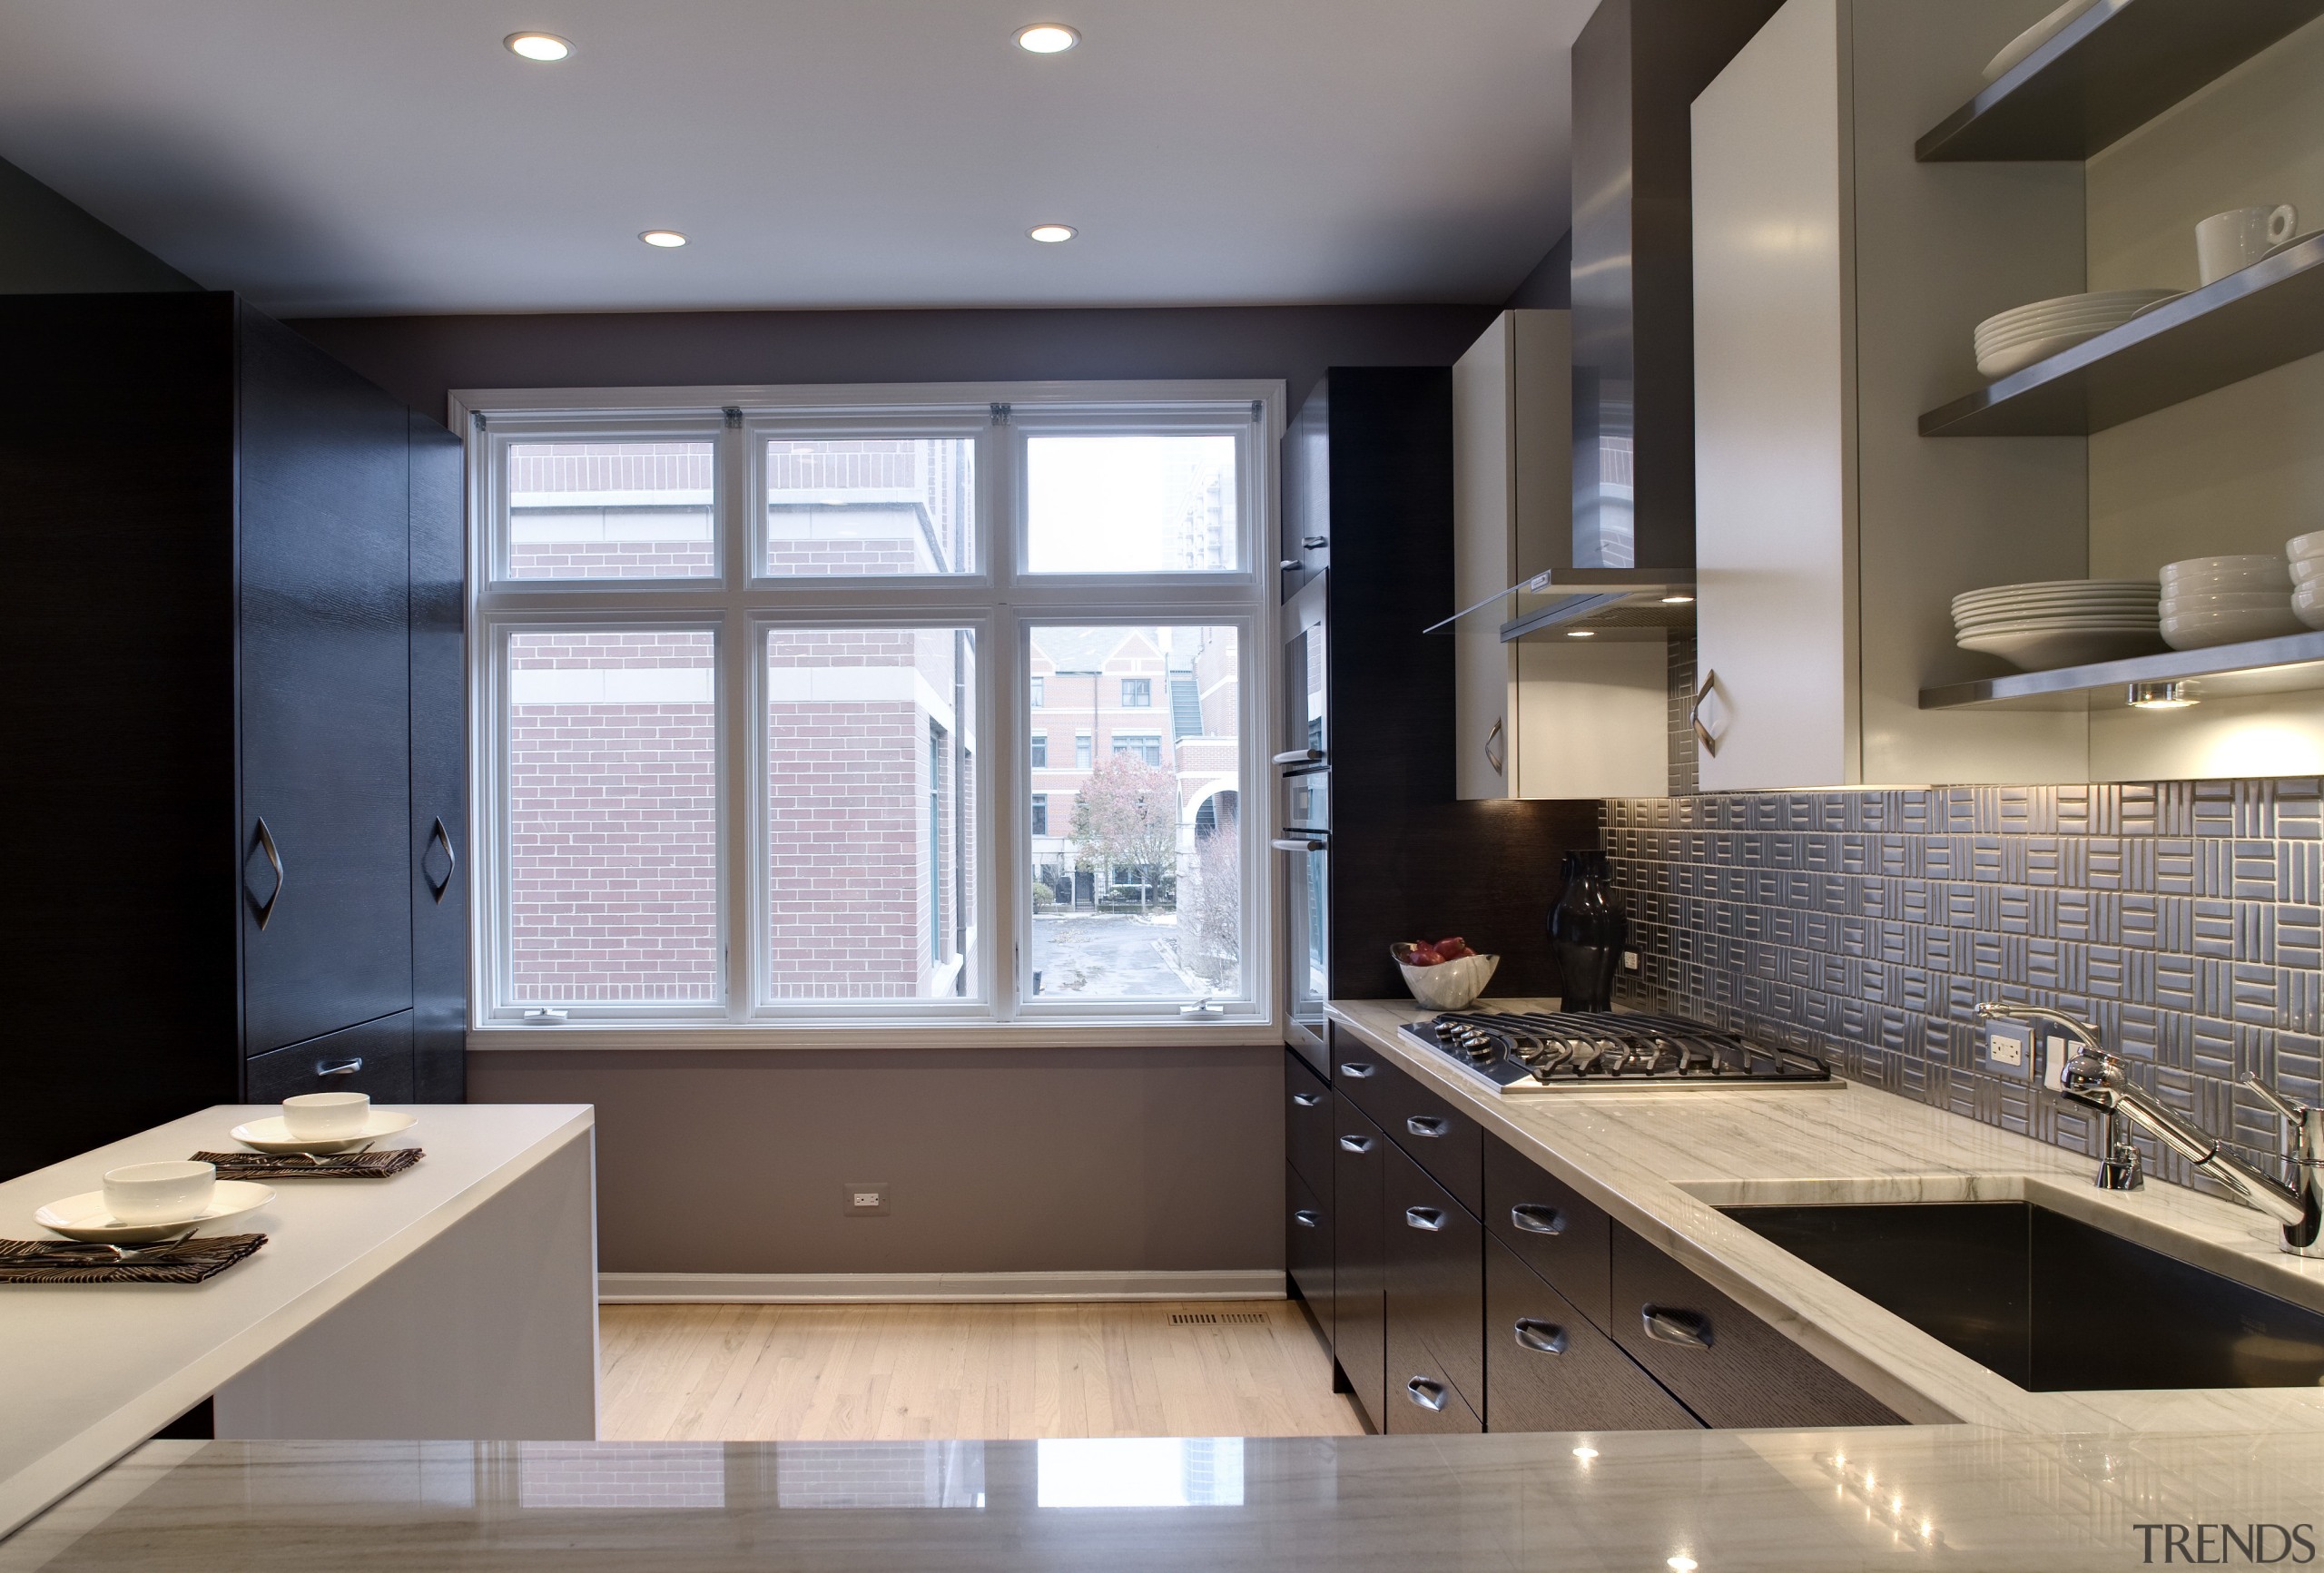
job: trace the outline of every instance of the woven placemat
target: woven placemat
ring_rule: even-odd
[[[249,1234],[191,1239],[127,1263],[117,1260],[108,1247],[68,1241],[0,1240],[0,1283],[200,1283],[259,1251],[268,1241],[264,1234]]]
[[[324,1177],[385,1178],[404,1172],[420,1161],[424,1151],[414,1147],[311,1158],[297,1155],[274,1155],[249,1152],[196,1152],[191,1161],[214,1164],[219,1178],[248,1181],[302,1179]]]

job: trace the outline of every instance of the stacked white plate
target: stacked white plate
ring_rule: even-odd
[[[2287,543],[2287,555],[2294,584],[2292,608],[2299,619],[2309,628],[2324,628],[2324,531],[2298,536]]]
[[[1973,338],[1979,373],[1992,379],[2006,376],[2125,323],[2151,307],[2175,297],[2177,292],[2166,290],[2125,290],[2079,294],[2034,302],[1996,314],[1976,326]]]
[[[1957,644],[1963,648],[1995,654],[2028,671],[2056,668],[2150,654],[2160,648],[2157,584],[2145,580],[2083,580],[2026,583],[1965,592],[1952,601]]]
[[[2190,559],[2167,565],[2162,571],[2160,610],[2163,637],[2175,649],[2194,649],[2294,634],[2303,631],[2305,624],[2294,612],[2292,572],[2285,557],[2270,555],[2241,555]]]

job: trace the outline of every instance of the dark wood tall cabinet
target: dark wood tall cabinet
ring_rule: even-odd
[[[12,757],[0,790],[17,854],[0,907],[14,1029],[0,1048],[0,1175],[14,1175],[212,1103],[342,1086],[390,1102],[460,1097],[465,964],[462,665],[459,442],[230,294],[0,296],[0,324],[14,371],[0,397],[0,554],[10,612],[0,619],[1,712]]]

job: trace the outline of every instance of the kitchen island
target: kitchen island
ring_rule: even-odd
[[[271,1180],[274,1201],[205,1233],[267,1234],[258,1253],[200,1284],[0,1284],[0,1529],[5,1533],[214,1394],[216,1432],[224,1437],[594,1437],[596,1411],[593,1112],[587,1106],[416,1106],[419,1124],[386,1145],[423,1148],[423,1161],[389,1179]],[[228,1132],[272,1107],[218,1106],[0,1185],[0,1238],[41,1239],[33,1214],[44,1204],[99,1187],[108,1168],[238,1148]]]

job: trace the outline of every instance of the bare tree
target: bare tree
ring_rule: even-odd
[[[1174,774],[1128,753],[1117,753],[1098,763],[1077,796],[1070,835],[1077,855],[1095,869],[1102,880],[1108,869],[1131,868],[1147,871],[1141,884],[1141,908],[1146,907],[1147,892],[1166,873],[1176,872],[1177,784]]]

